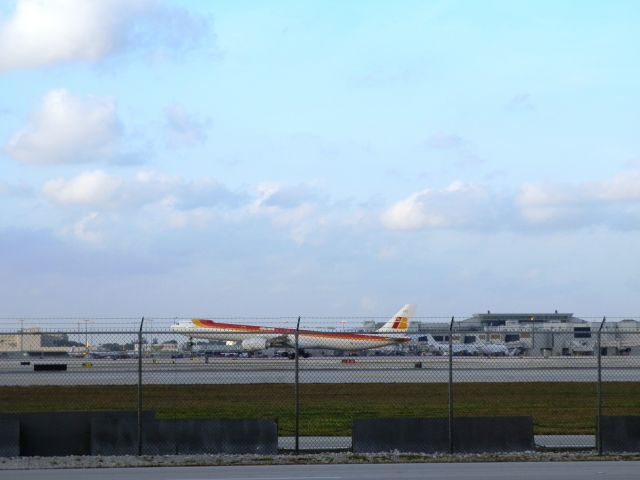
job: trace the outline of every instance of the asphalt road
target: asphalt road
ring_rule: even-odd
[[[640,462],[629,461],[627,462],[553,462],[428,464],[288,465],[259,466],[181,467],[115,469],[39,470],[17,471],[0,471],[0,479],[47,480],[186,480],[342,480],[385,480],[396,478],[407,480],[441,479],[454,480],[512,479],[525,480],[552,479],[574,480],[607,479],[636,479],[640,470]]]
[[[315,358],[300,360],[300,382],[305,383],[446,383],[448,379],[448,359],[440,357],[401,357]],[[166,359],[145,359],[143,367],[143,382],[149,384],[225,384],[292,383],[294,378],[294,362],[286,359],[213,358],[207,363],[201,358],[172,360]],[[454,382],[518,382],[555,381],[594,382],[597,377],[595,358],[558,357],[548,358],[512,357],[500,358],[454,358]],[[137,380],[137,362],[133,360],[80,360],[76,359],[60,360],[35,359],[25,366],[16,360],[0,362],[0,385],[11,386],[46,385],[110,385],[135,384]],[[614,357],[603,360],[603,382],[627,381],[640,381],[640,357]],[[35,372],[33,365],[43,363],[66,363],[69,370],[58,372]]]

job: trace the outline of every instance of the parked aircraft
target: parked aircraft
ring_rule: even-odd
[[[441,355],[449,355],[449,343],[441,343],[436,341],[431,334],[425,335],[427,342],[428,347],[431,352]],[[453,355],[478,355],[478,350],[476,346],[472,344],[455,344],[455,343],[451,345]]]
[[[96,350],[88,353],[88,358],[94,358],[98,359],[102,358],[109,359],[125,359],[130,358],[135,355],[135,352],[121,351],[104,351]]]
[[[478,349],[481,354],[489,356],[506,356],[511,354],[508,347],[502,343],[498,343],[480,342],[476,344]]]
[[[298,345],[301,355],[307,356],[303,349],[328,349],[350,351],[369,349],[407,342],[411,340],[406,336],[409,320],[415,311],[415,305],[408,304],[403,307],[388,321],[374,333],[363,334],[359,333],[331,332],[312,330],[299,330],[288,328],[278,328],[262,326],[225,323],[203,319],[195,319],[182,322],[172,325],[171,330],[184,335],[191,339],[198,338],[236,342],[246,351],[253,352],[273,347],[295,348],[295,337],[298,332]]]
[[[480,342],[474,342],[476,343],[460,344],[453,343],[451,346],[453,355],[475,355],[498,356],[504,356],[509,355],[509,351],[506,345],[498,343]],[[448,342],[444,343],[440,343],[435,340],[432,335],[427,334],[426,337],[429,350],[437,354],[444,355],[449,355],[449,346]]]

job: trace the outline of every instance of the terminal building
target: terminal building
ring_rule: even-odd
[[[73,342],[69,341],[68,335],[64,333],[42,332],[39,327],[32,327],[19,330],[18,332],[4,333],[0,333],[0,355],[21,355],[28,356],[37,355],[41,356],[58,355],[65,355],[71,353],[80,343]]]
[[[569,313],[494,313],[488,312],[475,315],[456,323],[452,335],[453,342],[463,344],[486,343],[495,343],[504,344],[519,354],[535,356],[543,355],[593,355],[597,353],[597,335],[602,321],[590,321],[579,318]],[[602,328],[600,343],[603,355],[640,354],[640,322],[631,318],[613,322],[605,322]],[[413,334],[430,333],[438,342],[448,342],[449,324],[440,323],[422,322],[418,320],[411,323],[410,329]]]

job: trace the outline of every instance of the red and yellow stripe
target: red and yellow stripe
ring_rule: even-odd
[[[392,325],[392,329],[397,329],[406,330],[408,326],[408,317],[395,317],[394,322]]]

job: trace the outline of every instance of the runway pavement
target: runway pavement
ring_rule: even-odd
[[[470,463],[382,464],[280,465],[244,466],[133,468],[76,469],[9,471],[0,471],[0,480],[19,478],[23,480],[129,480],[202,480],[206,479],[231,480],[386,480],[392,478],[401,478],[405,480],[423,480],[427,478],[454,480],[497,480],[504,479],[535,480],[544,479],[585,480],[605,478],[611,480],[632,479],[637,477],[640,466],[638,461],[603,462],[522,462]]]
[[[207,361],[201,357],[190,359],[173,359],[167,358],[143,359],[143,382],[147,384],[231,384],[292,383],[294,379],[294,361],[282,358],[211,358]],[[313,357],[300,360],[300,382],[305,383],[446,383],[448,379],[448,359],[443,357]],[[455,357],[454,362],[454,381],[459,383],[498,382],[593,382],[597,377],[596,358],[584,357],[509,357],[501,358],[479,357]],[[21,365],[21,360],[4,360],[0,362],[0,385],[9,386],[52,385],[112,385],[135,384],[137,380],[137,361],[133,359],[30,359],[28,365]],[[640,357],[609,357],[603,360],[603,382],[640,381]],[[67,371],[34,371],[34,364],[65,363]]]

